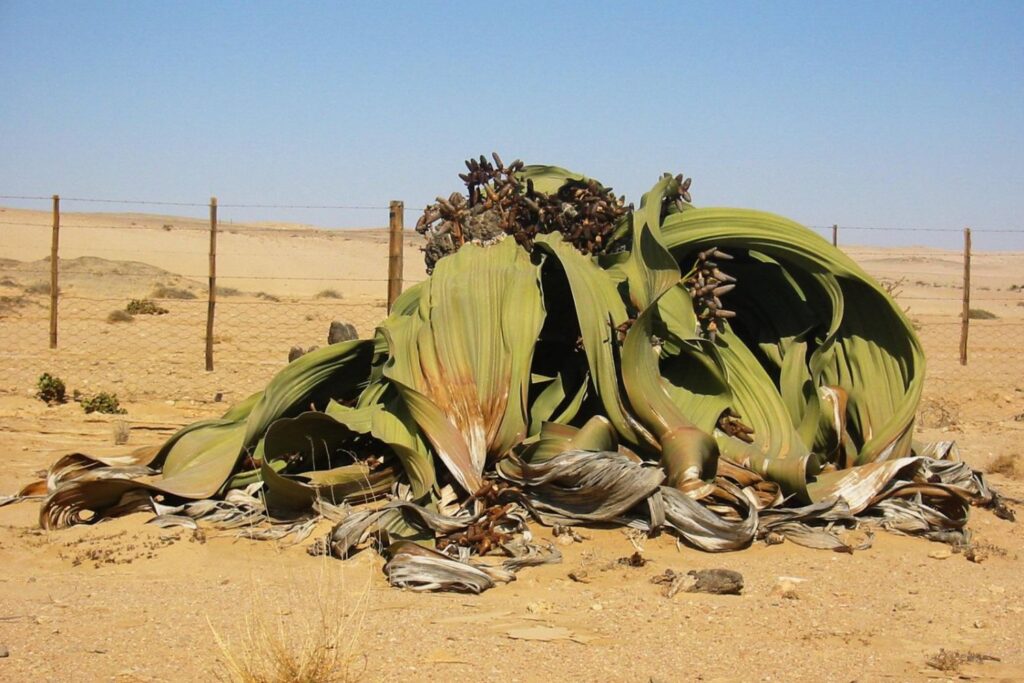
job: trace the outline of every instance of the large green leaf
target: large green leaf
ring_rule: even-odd
[[[544,317],[539,281],[539,269],[513,240],[507,240],[489,248],[467,245],[457,253],[439,261],[427,287],[423,290],[417,315],[390,319],[382,328],[392,350],[384,375],[396,386],[416,422],[461,486],[472,493],[482,485],[482,473],[488,458],[501,457],[526,436],[528,427],[527,395],[534,345]]]
[[[608,418],[623,438],[634,444],[654,444],[655,440],[648,430],[632,415],[621,391],[618,368],[618,344],[616,329],[627,321],[628,316],[622,299],[611,276],[599,267],[594,260],[580,253],[558,235],[551,234],[537,236],[536,247],[558,263],[569,285],[592,381]]]
[[[552,195],[557,194],[567,181],[573,180],[577,181],[588,180],[585,176],[557,166],[539,165],[528,165],[516,175],[524,183],[530,181],[536,192]]]
[[[351,448],[357,433],[329,415],[321,412],[306,412],[294,418],[283,418],[275,421],[267,431],[263,441],[261,472],[267,485],[267,503],[270,508],[307,510],[318,497],[336,504],[351,498],[372,498],[387,491],[395,477],[393,467],[384,467],[374,470],[355,458]],[[284,468],[273,468],[270,463],[285,462]]]
[[[660,298],[675,288],[681,279],[678,264],[662,242],[660,228],[663,198],[677,180],[666,175],[644,196],[640,209],[633,217],[633,248],[628,259],[620,266],[626,275],[631,300],[638,310],[637,318],[626,334],[622,350],[622,378],[630,404],[643,424],[657,437],[661,450],[661,461],[667,476],[667,486],[679,487],[688,482],[713,479],[717,467],[718,449],[712,436],[698,427],[673,400],[662,378],[658,360],[660,352],[651,346],[656,327],[661,321],[657,304]]]
[[[402,401],[394,401],[386,407],[378,404],[362,408],[351,408],[335,403],[328,406],[326,413],[356,432],[371,435],[391,448],[401,462],[411,488],[414,499],[419,500],[432,491],[437,483],[432,455],[419,435],[415,422]]]
[[[828,322],[828,328],[809,360],[808,370],[814,392],[791,383],[804,381],[804,374],[791,367],[787,373],[787,385],[781,392],[791,404],[795,395],[805,396],[809,404],[817,401],[819,386],[837,386],[849,395],[847,414],[858,452],[855,463],[905,456],[910,453],[910,434],[923,380],[924,358],[918,340],[900,307],[859,266],[816,234],[791,221],[767,213],[735,209],[694,209],[668,217],[662,227],[666,245],[679,256],[714,246],[760,253],[779,263],[792,275],[806,282],[816,281],[828,300],[831,310],[823,310],[822,299],[806,301],[812,316]],[[801,427],[805,438],[809,430]],[[756,280],[747,286],[758,287]]]

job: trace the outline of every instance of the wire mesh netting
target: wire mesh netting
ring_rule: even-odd
[[[229,403],[263,387],[288,361],[290,348],[325,346],[332,321],[350,324],[360,336],[369,336],[386,314],[387,229],[319,230],[295,223],[238,223],[228,214],[219,220],[217,240],[217,278],[213,338],[214,372],[205,372],[210,247],[208,219],[144,214],[61,213],[59,240],[58,348],[49,349],[51,218],[45,211],[2,209],[0,230],[5,236],[0,262],[0,392],[32,393],[42,372],[62,377],[70,390],[115,392],[123,400],[153,399],[211,401],[218,395]],[[411,269],[408,280],[423,277]],[[161,203],[185,207],[188,203]]]
[[[332,320],[351,324],[360,336],[369,336],[386,314],[388,235],[384,228],[322,230],[292,222],[246,223],[231,214],[245,205],[222,204],[217,240],[217,292],[213,333],[214,371],[205,372],[210,223],[199,203],[159,202],[199,214],[195,217],[124,213],[62,213],[59,235],[58,348],[49,349],[51,217],[47,210],[0,208],[0,231],[4,236],[0,267],[0,393],[32,394],[42,372],[60,376],[72,390],[116,392],[123,400],[158,399],[233,402],[263,387],[287,362],[291,347],[324,346]],[[960,420],[1013,419],[1004,410],[1024,388],[1024,279],[1019,231],[999,230],[997,248],[973,254],[967,365],[960,363],[961,321],[963,302],[963,252],[957,249],[957,230],[911,228],[886,231],[887,244],[926,244],[930,246],[839,246],[880,281],[904,307],[921,337],[929,363],[922,417],[925,426],[955,426]],[[405,238],[405,287],[425,278],[418,237]],[[388,207],[292,204],[270,208],[373,209],[378,223],[383,223]],[[842,228],[844,239],[854,243],[864,228]],[[973,398],[980,407],[967,416],[960,414]],[[828,240],[831,226],[815,228]]]

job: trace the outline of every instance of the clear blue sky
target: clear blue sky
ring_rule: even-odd
[[[562,165],[592,175],[635,200],[665,170],[682,171],[694,177],[694,203],[762,208],[811,224],[1024,229],[1024,2],[543,3],[28,2],[0,0],[0,193],[201,201],[215,193],[223,203],[372,204],[403,198],[411,210],[454,190],[465,157],[497,149],[505,158]],[[235,210],[227,217],[290,220],[345,226],[383,223],[384,212]],[[1024,249],[1021,232],[976,237],[981,247]],[[900,236],[892,240],[935,243],[943,235]],[[885,233],[849,237],[858,242],[890,239]],[[78,203],[69,210],[110,209]]]

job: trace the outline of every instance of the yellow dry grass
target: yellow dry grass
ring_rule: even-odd
[[[365,657],[361,654],[360,640],[371,589],[369,580],[353,592],[347,589],[343,565],[330,558],[324,558],[319,564],[319,576],[311,588],[291,588],[277,584],[265,586],[260,582],[254,583],[251,601],[247,607],[241,632],[232,639],[224,636],[207,620],[221,654],[220,668],[216,671],[219,679],[233,683],[345,683],[359,679],[366,668]]]

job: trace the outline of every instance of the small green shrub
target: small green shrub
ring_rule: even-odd
[[[197,298],[195,294],[188,289],[178,288],[162,285],[157,285],[153,290],[150,295],[153,299],[181,299],[185,300]]]
[[[219,286],[215,289],[218,296],[230,297],[235,296],[239,296],[243,293],[239,289],[231,287],[225,287]]]
[[[107,323],[132,322],[134,319],[133,315],[125,310],[117,309],[109,313],[107,317]]]
[[[968,314],[968,318],[974,320],[987,320],[998,319],[997,315],[985,309],[978,309],[970,308]]]
[[[279,302],[280,298],[274,295],[262,291],[256,293],[256,297],[260,299],[272,302]]]
[[[126,305],[125,312],[134,315],[163,315],[169,313],[168,309],[162,307],[156,304],[152,301],[148,299],[133,299]]]
[[[106,392],[100,392],[92,396],[78,395],[76,397],[83,409],[85,413],[120,414],[126,414],[127,410],[121,407],[118,399],[116,395]]]
[[[11,287],[15,287],[19,286],[17,282],[13,278],[7,277],[3,277],[5,278],[0,279],[0,286]]]
[[[48,405],[61,404],[66,402],[66,388],[64,382],[58,377],[53,376],[48,373],[43,373],[39,378],[37,382],[38,390],[36,396]]]
[[[337,291],[333,289],[325,289],[318,292],[315,296],[315,298],[338,299],[343,299],[342,295]]]

